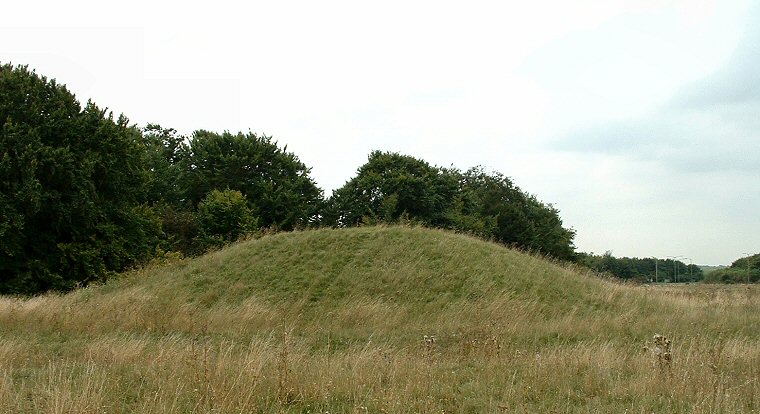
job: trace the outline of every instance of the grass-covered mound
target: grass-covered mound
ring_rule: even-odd
[[[136,271],[111,282],[64,295],[0,300],[0,405],[14,412],[555,412],[742,412],[760,409],[759,291],[755,288],[682,287],[672,290],[621,285],[505,247],[445,231],[400,227],[363,228],[282,233],[240,243],[200,258]],[[658,332],[673,340],[670,358],[657,357],[648,342]]]

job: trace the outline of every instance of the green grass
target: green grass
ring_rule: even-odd
[[[360,412],[644,412],[751,412],[760,410],[760,291],[754,286],[722,286],[638,287],[614,283],[576,269],[470,237],[437,230],[402,227],[369,227],[337,230],[327,229],[277,234],[243,242],[199,258],[134,271],[104,285],[61,295],[49,295],[30,299],[0,298],[0,412],[151,412]],[[645,347],[656,332],[673,339],[672,362],[660,363]]]

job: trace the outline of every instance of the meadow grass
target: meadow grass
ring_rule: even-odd
[[[634,286],[607,281],[579,269],[450,232],[408,227],[376,227],[282,233],[242,242],[203,257],[134,271],[106,284],[61,295],[0,299],[0,412],[27,413],[246,413],[250,412],[337,413],[627,412],[631,413],[672,412],[715,413],[760,411],[760,290],[755,286]],[[673,342],[668,361],[657,357],[651,338],[660,333]]]

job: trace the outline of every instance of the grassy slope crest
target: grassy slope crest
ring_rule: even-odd
[[[277,234],[239,243],[203,257],[165,268],[149,269],[93,291],[100,295],[118,295],[123,290],[140,289],[151,291],[153,295],[204,307],[240,304],[252,296],[268,301],[305,309],[332,307],[357,299],[376,300],[432,311],[462,301],[473,302],[503,297],[532,306],[548,316],[576,310],[616,307],[616,296],[609,293],[612,284],[575,269],[493,243],[446,231],[398,226],[316,230]]]

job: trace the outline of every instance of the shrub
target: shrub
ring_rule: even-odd
[[[240,191],[227,189],[222,191],[218,190],[213,190],[199,203],[197,215],[200,235],[207,244],[214,245],[222,245],[236,240],[247,232],[254,230],[259,222],[252,214],[245,196]]]

